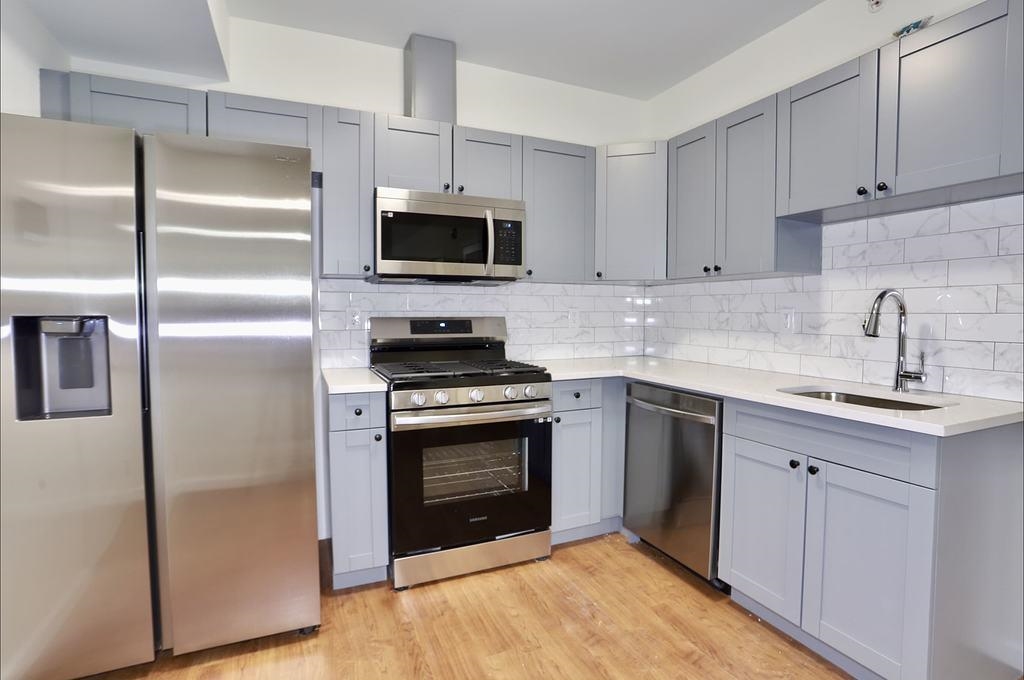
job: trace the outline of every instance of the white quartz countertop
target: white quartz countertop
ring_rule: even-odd
[[[622,357],[618,358],[541,361],[555,381],[615,377],[621,377],[728,398],[734,398],[936,436],[950,436],[1024,421],[1024,405],[1015,402],[919,391],[897,394],[884,387],[789,374],[649,357]],[[899,411],[840,403],[783,393],[778,389],[803,386],[939,405],[944,407],[925,411]],[[386,391],[386,383],[370,370],[363,368],[324,369],[322,373],[330,394],[338,394]]]

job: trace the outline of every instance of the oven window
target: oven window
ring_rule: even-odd
[[[527,477],[523,462],[528,459],[526,451],[528,440],[522,438],[449,445],[423,449],[423,490],[424,504],[428,506],[483,496],[496,496],[525,491]]]
[[[383,260],[478,264],[486,263],[487,239],[487,223],[484,217],[465,217],[384,211],[381,215],[381,252]]]

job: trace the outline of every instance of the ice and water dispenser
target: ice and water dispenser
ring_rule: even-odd
[[[108,318],[104,316],[19,316],[11,318],[14,350],[17,416],[19,420],[28,420],[111,415],[108,337]]]

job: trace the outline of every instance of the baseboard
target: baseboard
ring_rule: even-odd
[[[621,517],[612,517],[600,521],[600,522],[580,527],[553,532],[551,541],[552,545],[556,545],[573,541],[585,539],[610,533],[618,532],[622,526],[622,521]]]

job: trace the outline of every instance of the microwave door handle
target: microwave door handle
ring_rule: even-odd
[[[489,277],[494,275],[494,257],[495,235],[493,213],[492,209],[485,209],[484,214],[487,226],[487,262],[486,260],[484,275]]]

